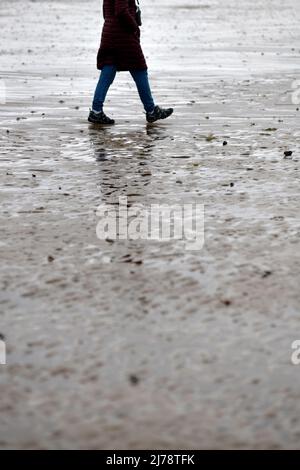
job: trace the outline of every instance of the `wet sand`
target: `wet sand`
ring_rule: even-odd
[[[0,25],[4,39],[0,49],[1,79],[6,89],[6,104],[0,104],[1,152],[0,333],[5,336],[8,352],[6,366],[0,366],[0,448],[38,449],[151,449],[298,448],[300,433],[300,368],[291,364],[292,342],[300,337],[300,304],[299,283],[300,261],[299,183],[300,153],[299,106],[292,97],[294,81],[300,79],[299,1],[295,0],[238,0],[157,0],[145,1],[142,39],[155,99],[159,104],[174,106],[176,114],[167,121],[148,127],[132,81],[126,72],[119,75],[108,97],[106,112],[118,121],[114,128],[98,129],[88,125],[86,119],[97,77],[95,61],[101,26],[101,1],[54,1],[1,0]],[[120,195],[127,195],[130,204],[178,203],[195,197],[205,205],[205,247],[199,252],[187,252],[179,240],[165,243],[134,241],[110,243],[96,239],[97,207],[104,202],[116,203]],[[291,157],[283,158],[286,150],[294,151]]]

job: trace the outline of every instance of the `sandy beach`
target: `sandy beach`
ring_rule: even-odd
[[[0,147],[1,151],[0,332],[7,346],[7,365],[0,365],[0,449],[290,449],[300,447],[300,367],[291,363],[292,343],[300,338],[300,204],[299,199],[300,117],[300,3],[296,0],[143,0],[142,40],[155,100],[159,105],[175,107],[174,117],[148,127],[130,74],[120,72],[109,93],[105,111],[117,121],[115,126],[103,129],[88,124],[87,117],[97,79],[96,58],[102,24],[101,1],[1,0],[0,25],[3,37],[0,48]],[[205,244],[201,251],[187,251],[181,241],[100,241],[96,235],[98,205],[105,203],[116,204],[120,196],[127,196],[129,204],[178,204],[195,199],[205,205]]]

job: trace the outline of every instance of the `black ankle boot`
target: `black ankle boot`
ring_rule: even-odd
[[[159,107],[160,106],[155,106],[154,110],[150,113],[146,113],[146,118],[149,123],[152,123],[156,121],[161,119],[165,119],[169,117],[173,112],[173,108],[164,109]]]
[[[115,122],[112,118],[111,120],[108,116],[107,117],[103,111],[99,113],[96,113],[92,110],[91,109],[88,117],[88,121],[92,123],[99,124],[113,125]]]

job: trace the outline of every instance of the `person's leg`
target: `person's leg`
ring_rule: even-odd
[[[155,106],[150,87],[149,83],[147,70],[131,70],[130,72],[136,84],[140,98],[144,106],[146,113],[150,113],[154,110]]]
[[[149,83],[147,70],[131,70],[130,72],[136,84],[139,94],[141,100],[144,106],[146,113],[146,118],[149,123],[152,123],[156,121],[161,119],[165,119],[170,116],[173,112],[173,108],[164,109],[160,107],[155,105],[152,95]]]
[[[110,86],[113,82],[115,78],[117,70],[114,65],[105,65],[102,70],[100,76],[95,92],[92,106],[92,110],[97,113],[103,112],[103,105],[108,91]]]

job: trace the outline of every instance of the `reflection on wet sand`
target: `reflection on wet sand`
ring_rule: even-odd
[[[167,138],[168,134],[167,128],[155,126],[147,126],[141,130],[132,130],[126,133],[120,132],[114,128],[91,126],[89,130],[89,137],[92,149],[94,153],[95,159],[100,164],[98,167],[100,179],[100,188],[103,201],[113,203],[121,196],[127,196],[130,203],[137,201],[142,197],[147,201],[147,195],[150,194],[149,187],[151,183],[153,167],[155,160],[155,153],[159,148],[159,142]]]

